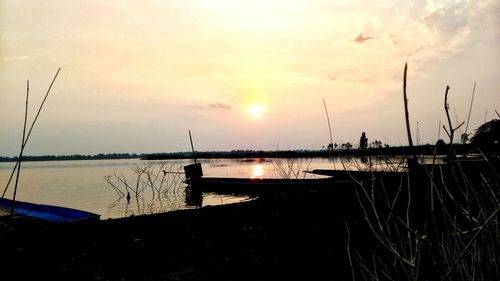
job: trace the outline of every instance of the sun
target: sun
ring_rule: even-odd
[[[261,104],[255,103],[251,103],[247,108],[247,112],[251,118],[256,119],[261,119],[263,115],[263,107]]]

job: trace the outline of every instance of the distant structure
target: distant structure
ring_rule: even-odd
[[[362,134],[360,138],[360,143],[359,148],[362,150],[366,150],[367,148],[368,142],[368,138],[367,140],[365,132],[362,132]]]
[[[417,141],[417,146],[420,145],[420,141],[419,130],[419,122],[417,122],[417,136],[416,143]]]

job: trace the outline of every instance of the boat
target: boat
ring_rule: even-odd
[[[379,178],[388,179],[399,179],[407,174],[407,172],[391,171],[369,171],[347,170],[323,169],[315,169],[311,171],[304,171],[307,173],[318,175],[331,177],[336,181],[346,181],[350,180],[357,181],[365,181]]]
[[[352,184],[352,181],[336,181],[332,178],[296,179],[264,178],[234,178],[212,177],[201,177],[197,178],[190,178],[185,181],[191,189],[207,192],[230,194],[256,194],[276,192],[285,192],[308,191],[332,188],[341,185]]]
[[[57,206],[31,203],[27,202],[15,201],[5,198],[0,198],[0,215],[4,215],[6,216],[11,215],[17,217],[27,217],[32,219],[36,219],[54,222],[63,222],[63,223],[84,221],[93,220],[99,220],[100,215],[80,210]]]
[[[353,180],[340,181],[342,180],[335,180],[331,177],[315,178],[302,178],[294,179],[272,178],[263,178],[259,177],[251,178],[238,178],[216,177],[209,177],[203,176],[203,172],[200,163],[184,166],[186,178],[185,182],[191,190],[198,191],[231,194],[259,194],[267,192],[280,192],[307,191],[332,188],[340,185],[353,184]]]

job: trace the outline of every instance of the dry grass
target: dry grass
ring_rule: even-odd
[[[433,175],[426,170],[414,175],[410,173],[402,177],[397,187],[393,181],[389,187],[382,179],[374,179],[369,182],[358,182],[356,194],[365,222],[378,243],[377,250],[369,254],[354,249],[356,264],[353,269],[361,280],[431,280],[435,279],[452,280],[500,280],[500,242],[499,220],[500,202],[498,179],[495,171],[480,170],[478,175],[464,172],[460,162],[456,161],[444,167],[439,165]]]
[[[409,167],[408,172],[401,175],[399,182],[393,179],[375,178],[365,182],[356,180],[356,195],[366,225],[377,244],[373,251],[365,251],[351,247],[348,254],[353,271],[352,279],[371,280],[500,280],[500,223],[499,219],[500,203],[500,180],[498,168],[498,156],[490,159],[482,154],[482,161],[472,164],[457,159],[452,142],[455,132],[463,123],[453,128],[448,110],[448,96],[449,89],[447,85],[444,104],[449,126],[445,130],[450,139],[446,165],[438,164],[435,155],[431,165],[416,165]],[[408,116],[406,92],[406,66],[405,64],[404,83],[405,114],[408,124]],[[411,136],[407,125],[409,141],[411,147]],[[366,171],[373,171],[370,165]],[[351,251],[356,254],[351,258]]]

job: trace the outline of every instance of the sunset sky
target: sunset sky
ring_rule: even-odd
[[[18,153],[21,141],[27,79],[31,80],[29,120],[32,120],[50,82],[58,68],[62,68],[25,150],[28,155],[91,154],[121,152],[140,153],[190,151],[188,129],[192,132],[196,149],[202,151],[242,149],[270,150],[283,149],[319,149],[329,143],[328,127],[323,104],[324,97],[330,114],[334,142],[358,144],[361,132],[365,132],[370,141],[377,140],[393,145],[407,145],[402,92],[404,63],[408,62],[408,87],[410,118],[415,143],[418,123],[420,143],[434,143],[438,138],[439,121],[446,122],[443,106],[446,85],[450,86],[450,105],[453,123],[466,121],[474,82],[477,86],[468,132],[472,131],[486,120],[497,118],[495,110],[500,111],[500,0],[472,1],[351,1],[315,0],[191,1],[185,0],[141,1],[6,1],[0,0],[0,156],[13,156]]]

